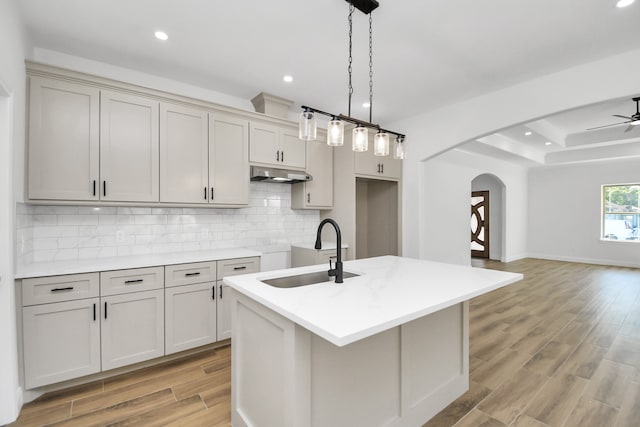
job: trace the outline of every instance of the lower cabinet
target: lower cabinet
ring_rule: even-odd
[[[216,285],[214,281],[196,284],[165,288],[165,307],[166,317],[165,340],[165,351],[167,355],[203,345],[209,344],[217,341],[217,328]]]
[[[79,300],[23,307],[23,321],[25,385],[28,389],[99,372],[101,368],[100,359],[100,343],[99,298]]]
[[[112,296],[102,298],[102,370],[107,370],[159,357],[164,355],[164,293],[162,289],[148,291],[136,292]]]
[[[221,280],[217,282],[218,291],[217,310],[217,336],[219,340],[231,338],[231,296],[229,286],[224,284],[225,283]]]

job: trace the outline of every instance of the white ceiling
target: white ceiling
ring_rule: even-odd
[[[347,3],[343,0],[239,0],[14,0],[19,4],[33,45],[174,79],[246,99],[264,91],[328,111],[347,113]],[[640,47],[640,1],[624,9],[616,9],[614,0],[547,0],[525,1],[503,0],[379,0],[381,6],[373,12],[374,59],[374,98],[373,121],[383,124],[400,118],[441,107],[543,75]],[[559,150],[572,151],[587,144],[591,150],[618,138],[624,129],[614,127],[584,135],[583,129],[617,121],[610,114],[631,115],[636,109],[629,98],[566,113],[524,125],[535,133],[525,140],[522,125],[469,144],[465,149],[488,152],[522,162],[535,164],[560,162]],[[354,18],[354,91],[352,116],[368,119],[368,112],[361,105],[368,97],[368,18],[356,11]],[[152,36],[158,28],[168,33],[169,40],[163,43]],[[294,76],[293,84],[281,81],[285,73]],[[640,129],[631,132],[638,140]],[[550,139],[552,146],[542,144]]]

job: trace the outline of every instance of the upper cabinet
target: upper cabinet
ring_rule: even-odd
[[[99,199],[97,187],[99,180],[99,123],[100,91],[93,87],[61,81],[32,77],[30,84],[29,111],[28,156],[28,195],[29,199],[91,201]]]
[[[161,103],[160,108],[160,201],[176,203],[208,203],[209,196],[208,173],[208,152],[209,148],[208,133],[208,115],[206,111],[165,103]]]
[[[222,205],[247,205],[249,201],[249,125],[247,120],[216,113],[211,113],[209,117],[209,169],[210,203]]]
[[[373,178],[386,179],[401,179],[402,175],[402,161],[395,159],[390,155],[388,156],[374,156],[372,144],[370,141],[370,146],[368,151],[360,153],[354,153],[354,170],[357,175],[365,175]]]
[[[101,200],[109,201],[152,202],[159,202],[159,102],[151,99],[102,90],[100,106],[100,156]]]
[[[319,135],[318,140],[306,142],[306,161],[307,167],[306,171],[314,178],[310,181],[293,184],[291,192],[291,199],[292,208],[297,209],[330,209],[333,205],[333,147],[329,146],[324,142],[324,138]]]
[[[306,165],[305,150],[305,143],[298,138],[298,134],[296,128],[281,127],[276,125],[258,122],[251,122],[250,127],[250,142],[249,159],[251,163],[257,163],[272,166],[304,169]]]

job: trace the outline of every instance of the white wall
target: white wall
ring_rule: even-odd
[[[472,191],[489,191],[489,234],[489,258],[495,260],[502,260],[503,234],[503,195],[504,187],[502,182],[496,177],[490,174],[484,174],[475,178],[472,182]]]
[[[491,173],[500,179],[505,185],[504,199],[505,203],[505,214],[503,218],[504,241],[501,260],[506,261],[522,258],[526,255],[527,192],[527,171],[524,167],[487,157],[456,150],[452,150],[424,162],[420,180],[422,190],[420,210],[422,214],[420,220],[422,224],[420,235],[420,258],[466,265],[470,265],[470,198],[473,179],[482,174]]]
[[[21,174],[23,170],[20,153],[24,146],[24,127],[25,75],[23,59],[25,56],[27,43],[21,19],[16,8],[15,2],[8,0],[0,0],[0,277],[0,426],[16,420],[21,403],[22,396],[18,381],[17,344],[16,340],[14,275],[14,221],[15,211],[14,182],[17,194],[20,194],[22,181],[16,182],[11,176]]]
[[[637,95],[638,88],[636,76],[640,74],[640,49],[565,70],[437,110],[388,124],[390,128],[399,129],[408,135],[408,159],[403,162],[403,255],[424,258],[432,253],[422,253],[421,248],[440,245],[449,246],[449,242],[440,240],[432,241],[421,240],[438,234],[437,230],[423,230],[434,226],[424,221],[425,213],[423,209],[428,205],[425,200],[432,191],[429,187],[433,183],[422,179],[428,165],[422,161],[462,143],[513,125],[529,121],[562,111],[614,98]],[[464,257],[460,252],[455,258]]]
[[[620,160],[622,161],[597,162],[556,167],[544,167],[531,169],[529,173],[529,234],[528,251],[532,257],[601,264],[640,267],[640,242],[613,242],[600,240],[601,226],[601,185],[606,184],[633,183],[640,182],[640,159]]]

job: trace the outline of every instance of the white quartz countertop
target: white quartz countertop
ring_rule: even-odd
[[[343,346],[373,335],[521,280],[522,274],[505,272],[392,256],[386,256],[344,262],[344,270],[362,275],[345,279],[343,285],[329,282],[292,288],[276,288],[261,282],[267,279],[325,270],[325,266],[312,266],[228,277],[223,280],[237,291],[249,297],[337,346]]]
[[[60,261],[41,263],[35,263],[18,267],[15,275],[16,279],[67,274],[72,274],[147,267],[219,260],[239,258],[256,257],[261,256],[261,252],[239,248],[224,249],[170,253],[140,255],[84,260]]]

